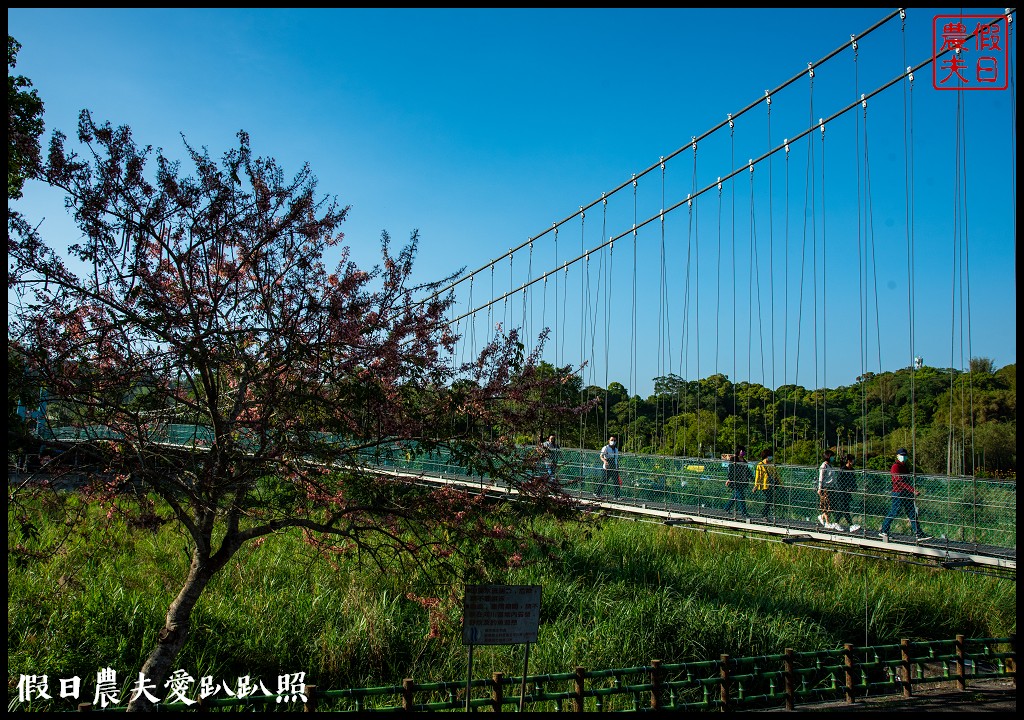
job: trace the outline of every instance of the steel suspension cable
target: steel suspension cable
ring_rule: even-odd
[[[751,195],[749,214],[750,225],[749,230],[748,265],[748,293],[747,344],[747,386],[745,395],[746,411],[746,433],[745,444],[749,444],[751,439],[750,416],[750,396],[752,385],[752,338],[753,294],[750,289],[757,283],[754,263],[755,253],[756,233],[754,213],[754,171],[751,159],[750,164],[749,180]]]
[[[680,328],[680,372],[682,411],[685,416],[688,403],[688,394],[686,388],[686,379],[689,375],[688,363],[690,351],[690,345],[689,341],[691,332],[689,299],[690,295],[689,289],[692,264],[691,262],[693,243],[695,218],[692,203],[688,202],[687,254],[685,264],[683,299]],[[685,455],[687,451],[686,437],[684,433],[683,451]]]
[[[917,435],[916,422],[917,409],[916,386],[917,359],[916,348],[916,331],[915,327],[916,311],[914,227],[914,151],[913,118],[913,74],[909,72],[903,88],[905,187],[906,222],[908,301],[908,319],[911,378],[911,454],[916,458],[916,439]],[[903,65],[906,66],[906,48],[905,13],[901,13],[901,32],[903,43]]]
[[[695,301],[694,322],[695,348],[695,372],[696,386],[695,410],[697,434],[695,456],[704,457],[701,407],[700,341],[701,337],[700,331],[699,282],[700,276],[699,227],[698,206],[695,201],[691,201],[694,235],[694,262],[695,290],[694,295]],[[691,185],[691,193],[696,190],[697,174],[697,144],[695,136],[692,140],[693,150],[693,173]],[[687,385],[684,380],[683,392],[688,394]],[[688,271],[690,264],[688,260]]]
[[[578,213],[591,208],[629,186],[632,182],[632,178],[609,191],[603,192],[600,197],[583,206],[576,212],[559,221],[552,224],[552,228],[548,228],[508,251],[506,255],[510,255],[526,247],[530,242],[541,238],[553,229],[574,219]],[[447,292],[471,277],[482,272],[495,263],[505,259],[503,255],[464,275],[433,293],[420,303],[425,303],[437,296]],[[634,179],[639,179],[659,168],[662,162],[670,161],[691,146],[687,144],[660,159],[658,163],[653,164],[640,172],[632,175]],[[844,51],[849,46],[845,42],[815,62],[808,63],[809,67],[820,67]],[[863,32],[859,37],[865,37],[887,23],[898,15],[899,11],[892,11]],[[768,93],[767,98],[778,93],[803,77],[805,71],[801,71],[780,84]],[[729,119],[737,119],[758,106],[766,97],[760,97],[739,110],[728,115]],[[696,138],[698,142],[710,136],[727,125],[727,121],[722,121]]]
[[[736,272],[737,262],[736,258],[735,211],[735,180],[731,178],[730,183],[731,207],[731,244],[732,254],[730,266],[730,276],[732,280],[732,337],[733,367],[732,382],[733,392],[732,415],[737,417],[737,360],[736,337],[737,320],[736,295],[737,291]],[[735,151],[734,124],[730,116],[729,124],[730,130],[731,158],[730,165],[735,168]],[[737,434],[737,424],[733,419],[733,436],[732,449],[734,453],[738,443]]]
[[[758,314],[758,332],[761,368],[761,385],[764,389],[766,381],[763,330],[763,321],[761,309],[761,299],[760,272],[757,271],[760,266],[759,256],[757,246],[756,221],[756,206],[754,198],[754,177],[753,166],[751,166],[750,178],[751,182],[751,205],[750,209],[751,243],[751,264],[756,293]],[[762,392],[762,412],[763,434],[764,439],[769,440],[768,423],[767,394]],[[752,323],[750,304],[748,302],[748,383],[752,373],[750,365],[750,330]],[[748,438],[750,437],[749,416],[749,392],[748,395]]]
[[[609,357],[610,337],[612,329],[610,316],[611,312],[612,286],[614,279],[612,272],[613,268],[613,253],[614,247],[613,243],[609,243],[608,248],[609,261],[606,267],[606,273],[605,324],[604,366],[605,370],[604,387],[604,441],[609,437],[609,408],[608,404],[609,390]]]
[[[885,411],[886,397],[886,380],[882,372],[880,308],[878,286],[877,258],[873,218],[873,206],[872,179],[870,169],[870,135],[868,127],[868,115],[866,111],[866,101],[861,102],[865,108],[864,119],[865,191],[867,214],[866,218],[867,248],[871,262],[870,275],[873,281],[873,296],[875,315],[875,336],[879,373],[879,401],[881,412],[881,438],[886,438],[886,415]]]
[[[799,373],[801,349],[803,306],[803,294],[805,271],[807,234],[808,196],[814,177],[810,167],[814,155],[812,138],[808,134],[808,146],[807,163],[805,169],[805,188],[803,236],[802,240],[798,306],[795,369],[794,383],[799,384]],[[813,123],[813,68],[809,68],[809,121]],[[794,398],[793,414],[793,444],[797,439],[797,413],[796,398]]]
[[[772,156],[769,156],[768,180],[769,192],[769,282],[770,304],[770,329],[771,339],[770,343],[771,363],[771,421],[770,446],[773,452],[776,450],[776,432],[777,402],[775,330],[774,279],[774,217],[773,213],[774,201]],[[768,149],[772,147],[771,122],[771,98],[769,94],[766,98],[767,140]]]
[[[632,279],[632,320],[630,332],[630,363],[629,367],[630,387],[627,397],[629,421],[631,425],[630,434],[630,440],[634,452],[639,452],[641,448],[637,445],[636,430],[638,409],[633,401],[632,395],[636,393],[637,384],[636,373],[636,358],[637,292],[637,232],[636,228],[637,214],[637,182],[634,177],[633,184],[633,225],[632,242],[633,256]]]
[[[860,145],[860,116],[855,115],[855,157],[857,169],[857,241],[858,263],[859,357],[860,364],[859,393],[862,427],[862,465],[866,467],[868,454],[867,395],[867,381],[866,377],[868,348],[867,329],[867,292],[866,237],[862,222],[866,215],[866,206],[862,199],[862,183],[861,170],[862,162],[866,167],[866,155],[861,158]],[[859,92],[859,68],[856,41],[854,41],[854,56],[855,98]],[[863,105],[864,132],[866,136],[866,105]]]
[[[827,288],[828,282],[827,239],[826,177],[825,126],[821,125],[821,166],[822,232],[822,327],[824,332],[827,328],[826,321],[828,316],[827,311]],[[825,331],[822,343],[822,386],[821,390],[822,410],[822,428],[825,449],[830,447],[828,440],[827,405],[828,382],[827,377],[828,333]]]
[[[719,177],[718,190],[718,234],[716,270],[716,322],[720,320],[721,315],[720,308],[721,264],[721,234],[722,230],[723,186]],[[719,411],[717,387],[714,393],[714,419],[713,454],[718,455],[717,449],[718,429],[717,424]],[[718,382],[717,377],[720,373],[719,366],[719,343],[720,333],[716,331],[715,360],[715,367],[716,383]]]
[[[950,367],[955,369],[956,309],[957,267],[959,244],[958,234],[960,225],[959,216],[959,209],[960,191],[959,186],[961,171],[961,100],[962,92],[958,92],[956,100],[956,130],[953,217],[953,230],[952,237],[953,243],[952,254],[953,258],[951,284],[951,320]],[[950,398],[948,414],[947,449],[947,475],[952,475],[957,466],[953,464],[953,454],[956,443],[954,431],[953,414],[955,394],[955,373],[950,372]],[[958,86],[962,83],[958,80]]]
[[[668,379],[665,370],[667,308],[667,288],[665,248],[665,219],[663,214],[660,221],[659,275],[658,335],[657,356],[657,376]],[[658,452],[661,452],[665,442],[664,427],[668,420],[664,388],[660,393],[655,387],[655,444]],[[665,164],[661,163],[661,208],[665,206]]]

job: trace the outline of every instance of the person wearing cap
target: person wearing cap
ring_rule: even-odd
[[[908,463],[908,453],[904,447],[897,450],[896,461],[891,467],[892,487],[892,502],[889,512],[883,521],[879,535],[883,540],[887,540],[890,526],[897,515],[905,514],[910,521],[912,531],[919,542],[931,538],[921,530],[918,520],[915,503],[915,498],[921,493],[906,479],[911,473],[911,469]]]
[[[753,479],[752,472],[747,464],[745,447],[738,445],[729,466],[726,483],[726,487],[732,489],[732,496],[723,509],[728,512],[736,508],[744,518],[749,517],[746,505],[747,489]]]
[[[836,453],[828,448],[823,455],[823,461],[819,468],[819,475],[817,487],[817,493],[819,497],[819,506],[821,514],[817,517],[819,524],[830,530],[843,529],[838,524],[831,522],[832,499],[831,495],[835,490],[835,483],[836,471],[832,463]]]
[[[783,485],[778,469],[774,463],[773,450],[767,449],[761,452],[761,460],[755,467],[754,492],[762,492],[764,500],[761,516],[766,519],[770,517],[774,520],[776,512],[775,508],[777,488]]]

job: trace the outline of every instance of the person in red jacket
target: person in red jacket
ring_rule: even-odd
[[[881,526],[880,536],[887,541],[890,525],[898,514],[905,514],[910,521],[911,527],[918,541],[930,539],[921,529],[918,520],[915,503],[915,499],[919,492],[908,480],[911,470],[908,462],[908,455],[905,448],[900,448],[897,452],[896,462],[891,466],[892,488],[892,501],[890,509]]]

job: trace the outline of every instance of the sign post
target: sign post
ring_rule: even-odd
[[[519,708],[521,713],[524,707],[526,678],[528,670],[529,644],[537,641],[541,595],[541,585],[510,586],[504,585],[472,585],[466,587],[463,611],[463,644],[468,646],[468,669],[466,693],[466,711],[470,712],[470,698],[473,650],[474,645],[507,645],[522,644],[526,645]]]

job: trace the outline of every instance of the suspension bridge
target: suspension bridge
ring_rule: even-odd
[[[979,477],[971,377],[978,308],[971,306],[972,252],[989,243],[1015,258],[1015,160],[990,173],[972,170],[967,142],[984,122],[987,144],[1015,148],[1014,62],[1010,48],[1015,10],[979,21],[892,11],[738,108],[664,156],[438,291],[457,297],[448,321],[461,340],[457,359],[465,361],[500,333],[514,332],[556,368],[575,368],[580,400],[597,404],[575,427],[523,428],[534,440],[554,432],[563,444],[559,481],[568,491],[613,513],[734,532],[747,532],[752,525],[785,542],[823,543],[856,552],[902,552],[952,565],[1015,569],[1015,482]],[[735,447],[766,448],[783,457],[801,440],[820,451],[852,452],[858,459],[855,533],[837,533],[817,523],[816,468],[782,466],[785,498],[775,518],[736,519],[727,513],[726,461]],[[917,508],[934,539],[918,544],[911,534],[879,538],[891,491],[889,473],[869,470],[872,455],[891,461],[897,446],[908,445],[913,459],[921,455],[915,380],[924,365],[920,328],[946,328],[950,404],[943,473],[914,472],[909,480],[920,493]],[[868,379],[895,369],[909,372],[909,432],[899,435],[868,421],[893,400],[871,390]],[[967,57],[981,66],[981,56],[1006,60],[1004,94],[980,110],[976,91],[997,85],[944,85]],[[619,435],[625,481],[620,493],[602,485],[597,450],[612,433]],[[830,405],[829,385],[843,370],[855,368],[860,417]],[[927,159],[940,153],[946,165],[941,211],[923,211],[922,191],[936,192]],[[919,146],[917,127],[948,121],[949,144],[941,148]],[[436,468],[417,466],[405,470],[472,485],[463,473],[441,461]],[[806,383],[813,389],[813,415],[804,417],[786,397]],[[873,78],[863,71],[865,53],[889,54],[891,72]],[[974,224],[974,206],[1013,229],[1005,235]],[[643,415],[637,388],[654,376],[653,417]],[[932,36],[934,52],[911,58],[908,35]],[[1003,306],[982,312],[1015,312],[1015,287],[1002,287]],[[551,330],[543,350],[534,345],[540,328]],[[941,111],[928,101],[943,98]]]
[[[971,262],[980,245],[998,245],[1004,258],[1015,257],[1015,55],[1010,50],[1015,10],[970,25],[893,10],[791,73],[744,106],[723,110],[719,123],[685,133],[683,144],[437,291],[454,298],[447,322],[459,340],[452,363],[466,363],[498,335],[514,333],[553,368],[571,368],[578,383],[561,402],[595,402],[574,426],[522,428],[531,441],[553,432],[561,443],[557,472],[536,464],[535,473],[595,511],[710,531],[758,535],[783,542],[872,555],[894,554],[942,566],[1015,574],[1016,481],[979,474],[970,379],[978,308],[972,305]],[[943,473],[914,471],[908,480],[921,492],[916,506],[930,539],[918,540],[900,517],[886,538],[878,535],[890,503],[890,474],[870,469],[869,458],[890,458],[902,444],[920,465],[916,376],[923,368],[919,329],[948,328],[949,434]],[[855,453],[859,461],[848,529],[838,530],[817,523],[816,467],[780,461],[781,495],[767,513],[760,498],[750,498],[748,518],[726,510],[728,457],[740,445],[795,457],[795,448]],[[488,477],[475,475],[443,455],[409,456],[398,446],[365,456],[367,466],[426,483],[452,483],[482,492],[514,493]],[[887,392],[872,392],[867,379],[896,369],[909,371],[908,431],[896,438],[885,424]],[[990,86],[951,86],[941,76],[984,50],[997,61]],[[830,405],[829,389],[841,376],[839,368],[856,370],[859,418]],[[618,482],[609,484],[602,472],[597,450],[613,432],[622,439]],[[948,147],[920,147],[918,128],[942,121],[951,124]],[[173,445],[202,443],[204,428],[165,424],[159,429]],[[922,56],[911,57],[907,37],[936,34],[944,41]],[[860,72],[866,52],[885,53],[891,59],[880,77]],[[654,418],[643,416],[637,389],[654,378]],[[942,216],[924,213],[921,195],[943,191]],[[1005,307],[987,309],[998,316],[1015,312],[1015,286],[1001,289]],[[56,428],[47,437],[72,443],[83,430]],[[523,451],[524,468],[540,462],[530,441]],[[797,412],[800,393],[811,396],[811,415]],[[945,174],[936,184],[933,156],[943,155]],[[932,109],[936,94],[945,102],[941,118]],[[970,155],[969,138],[983,148]]]

